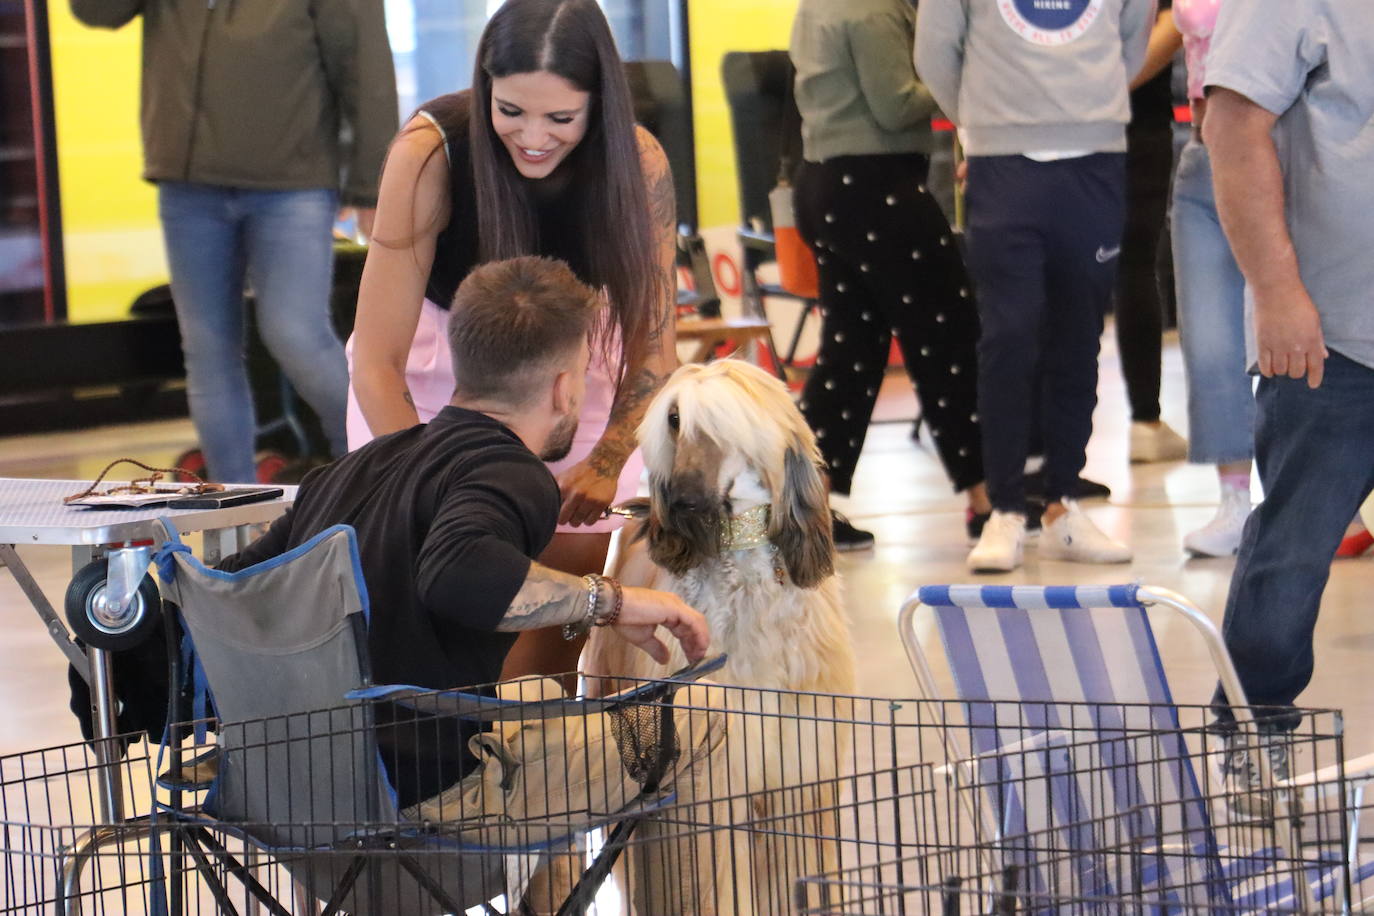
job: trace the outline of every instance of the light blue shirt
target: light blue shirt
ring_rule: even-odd
[[[1274,133],[1284,177],[1287,224],[1296,250],[1301,277],[1319,311],[1327,348],[1374,369],[1374,8],[1369,0],[1227,0],[1222,7],[1207,63],[1207,86],[1227,87],[1280,117]],[[1247,293],[1247,332],[1251,361],[1255,360],[1252,297]]]

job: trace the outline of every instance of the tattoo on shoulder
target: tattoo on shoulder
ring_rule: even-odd
[[[407,404],[413,408],[417,407],[411,393],[408,389],[403,392],[403,397]]]
[[[657,284],[659,297],[663,305],[657,312],[648,330],[647,337],[649,344],[656,347],[661,341],[669,329],[670,323],[676,321],[676,288],[673,274],[665,271],[661,273]]]
[[[655,232],[674,231],[677,223],[675,188],[672,175],[666,159],[662,159],[652,167],[652,172],[648,177],[648,192],[651,218]]]
[[[580,578],[532,562],[526,579],[497,627],[497,631],[510,632],[542,628],[580,621],[587,615],[587,592]]]

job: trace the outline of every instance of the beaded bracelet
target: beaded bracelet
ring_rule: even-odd
[[[614,594],[614,602],[612,611],[608,615],[594,619],[594,625],[600,627],[613,625],[619,617],[623,607],[624,596],[622,587],[618,581],[609,577],[603,577],[605,582],[609,584]]]

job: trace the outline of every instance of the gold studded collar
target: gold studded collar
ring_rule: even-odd
[[[770,518],[770,506],[766,502],[729,519],[724,549],[734,551],[751,549],[769,544],[768,530]]]

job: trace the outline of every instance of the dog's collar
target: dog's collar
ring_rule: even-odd
[[[770,506],[765,502],[729,519],[724,549],[734,551],[751,549],[769,544],[768,530],[770,518]]]

